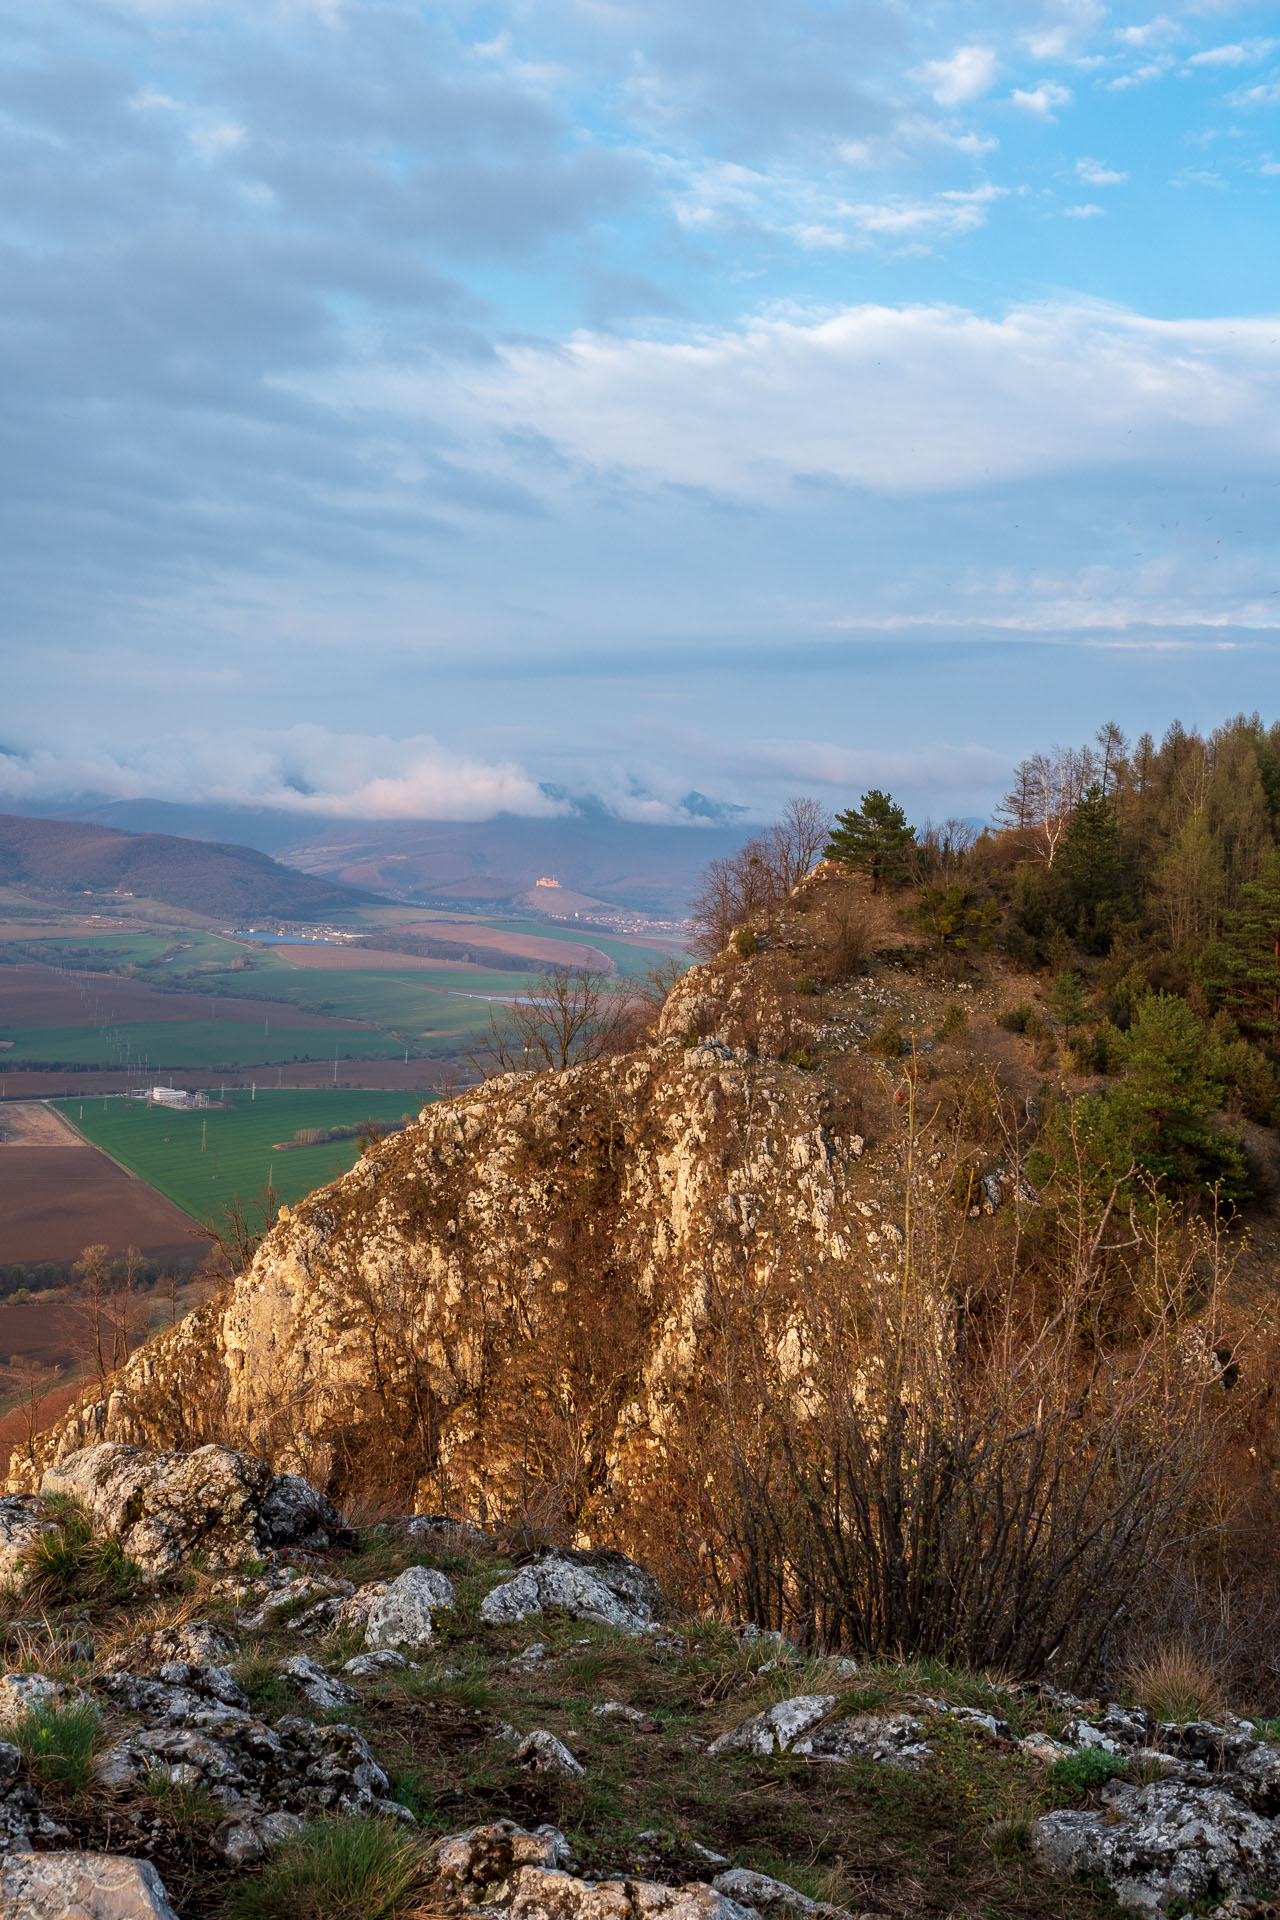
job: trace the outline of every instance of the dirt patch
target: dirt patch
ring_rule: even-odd
[[[83,1145],[11,1147],[0,1143],[0,1264],[74,1258],[88,1244],[105,1243],[113,1252],[134,1245],[146,1252],[185,1243],[195,1223],[172,1203],[93,1148]]]
[[[0,1105],[0,1147],[51,1147],[55,1146],[85,1148],[89,1145],[59,1114],[40,1101],[24,1102],[11,1101]]]

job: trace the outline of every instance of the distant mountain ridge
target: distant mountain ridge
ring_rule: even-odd
[[[94,824],[0,814],[0,884],[23,887],[43,897],[122,893],[236,922],[256,915],[311,922],[371,900],[370,892],[293,869],[248,846],[151,833],[132,834]]]
[[[682,918],[708,860],[737,850],[751,829],[730,817],[736,812],[692,792],[683,803],[690,825],[652,824],[621,820],[596,803],[578,801],[562,816],[536,819],[502,813],[486,821],[372,820],[291,815],[275,809],[190,806],[158,801],[83,802],[77,816],[132,833],[182,835],[199,842],[232,840],[260,849],[312,875],[411,903],[527,913],[529,903],[521,898],[542,878],[554,877],[566,891],[586,895],[612,908]],[[549,896],[535,904],[554,914],[558,904]],[[40,817],[52,818],[55,807],[44,805]]]

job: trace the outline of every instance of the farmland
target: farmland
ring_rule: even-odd
[[[386,1033],[368,1028],[329,1028],[277,1023],[274,1030],[269,1018],[261,1022],[198,1019],[78,1026],[2,1028],[5,1068],[40,1067],[59,1069],[119,1067],[154,1076],[169,1069],[219,1069],[317,1060],[377,1058],[402,1054],[402,1043]]]
[[[30,1261],[67,1261],[75,1258],[87,1244],[103,1242],[116,1251],[132,1244],[149,1251],[184,1251],[192,1223],[162,1195],[89,1147],[45,1105],[12,1103],[0,1109],[0,1266]]]
[[[340,1089],[304,1091],[270,1089],[228,1095],[228,1104],[201,1111],[170,1110],[124,1099],[64,1100],[55,1105],[87,1138],[198,1221],[217,1220],[223,1207],[234,1199],[249,1207],[270,1183],[278,1200],[289,1204],[348,1169],[359,1156],[357,1139],[279,1150],[300,1128],[345,1126],[371,1119],[386,1125],[398,1124],[406,1113],[414,1117],[429,1094]]]

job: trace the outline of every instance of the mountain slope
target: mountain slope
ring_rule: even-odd
[[[310,921],[352,907],[371,897],[368,893],[294,870],[249,847],[190,840],[159,834],[131,834],[83,823],[0,814],[0,884],[19,886],[45,898],[119,892],[235,921],[255,914]]]

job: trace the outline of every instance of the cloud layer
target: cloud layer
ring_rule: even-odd
[[[743,802],[784,774],[769,740],[794,740],[814,767],[865,766],[920,698],[911,635],[948,648],[1107,636],[1141,648],[1206,632],[1266,660],[1280,602],[1273,523],[1280,327],[1273,273],[1280,46],[1247,0],[1151,7],[1069,0],[1022,6],[759,0],[563,0],[466,8],[392,0],[51,0],[36,10],[1,0],[0,153],[7,213],[0,235],[0,480],[10,790],[242,798],[303,813],[542,812],[553,780],[633,811],[670,809],[713,768]],[[924,756],[981,784],[981,761],[1035,737],[1034,680],[1013,717],[961,676]],[[782,662],[811,657],[825,674],[840,648],[838,726],[778,707]],[[1176,683],[1185,719],[1213,718],[1218,673]]]

